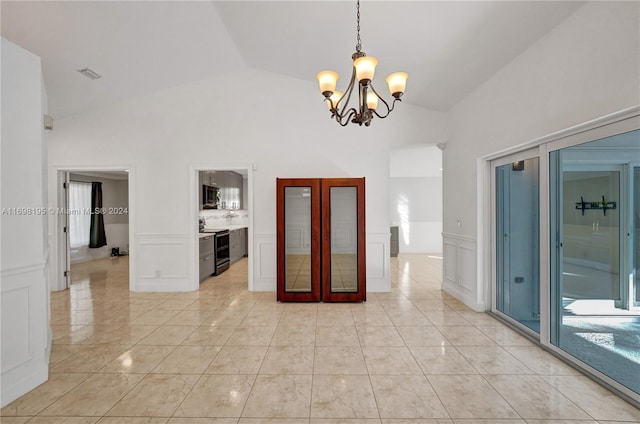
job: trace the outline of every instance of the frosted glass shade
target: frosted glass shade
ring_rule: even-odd
[[[378,103],[379,98],[376,94],[372,92],[368,92],[367,95],[367,105],[368,109],[372,110],[376,110]]]
[[[317,78],[318,80],[321,93],[330,92],[334,92],[339,76],[336,72],[332,71],[322,71],[317,74]]]
[[[331,102],[327,100],[327,106],[330,111],[332,106],[331,101],[333,103],[333,107],[337,108],[338,104],[343,95],[343,93],[339,91],[335,91],[330,97]]]
[[[387,85],[388,83],[389,90],[392,95],[399,93],[404,93],[406,88],[406,82],[409,74],[402,72],[397,72],[389,75],[386,79]]]
[[[354,60],[354,66],[356,69],[356,76],[359,81],[366,80],[370,81],[374,78],[375,69],[378,63],[377,59],[373,57],[368,56],[364,56]]]

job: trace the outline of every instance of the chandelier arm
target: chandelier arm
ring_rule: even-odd
[[[341,115],[343,115],[347,110],[353,90],[356,77],[355,70],[355,68],[353,68],[352,73],[352,75],[348,86],[345,92],[345,94],[338,102],[339,105],[344,99],[344,103],[342,105],[342,111]]]
[[[384,115],[378,114],[377,110],[373,110],[373,113],[378,117],[382,119],[386,118],[390,113],[393,109],[393,107],[395,103],[395,100],[392,104],[390,108],[389,104],[377,93],[372,83],[368,84],[370,85],[372,91],[385,106],[387,110],[385,114]]]
[[[335,105],[330,97],[326,97],[325,99],[324,97],[324,101],[329,103],[331,107],[330,106],[330,110],[332,113],[333,115],[333,110],[334,110],[336,105]]]
[[[356,109],[352,107],[347,110],[343,110],[342,113],[336,115],[341,119],[339,120],[343,120],[350,117],[354,115],[357,115],[358,113]]]
[[[351,121],[352,117],[357,114],[357,112],[354,108],[350,108],[347,112],[349,112],[345,115],[340,116],[340,115],[336,116],[336,120],[340,125],[344,127],[348,125]]]
[[[385,115],[381,115],[376,112],[375,110],[373,111],[376,116],[383,119],[387,117],[393,109],[396,102],[397,101],[402,101],[399,99],[394,99],[394,100],[392,103],[392,104],[391,108],[388,108],[387,112]]]

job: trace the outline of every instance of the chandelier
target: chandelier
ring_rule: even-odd
[[[396,102],[400,101],[406,87],[407,74],[403,72],[392,73],[386,79],[390,92],[394,99],[390,106],[378,93],[375,89],[372,82],[378,61],[373,57],[368,56],[361,51],[360,22],[360,1],[357,0],[357,35],[356,52],[352,55],[353,67],[351,78],[345,94],[335,89],[339,75],[333,71],[323,71],[317,74],[319,85],[331,114],[331,118],[336,120],[341,126],[346,126],[349,122],[369,126],[374,115],[380,118],[386,118],[394,108]],[[358,104],[354,107],[348,107],[353,91],[358,86]],[[385,106],[380,112],[380,101]]]

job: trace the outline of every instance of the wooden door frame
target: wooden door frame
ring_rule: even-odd
[[[277,301],[296,301],[317,302],[321,300],[320,276],[321,270],[320,227],[321,211],[320,207],[321,191],[320,179],[299,178],[287,179],[277,178],[277,297]],[[311,292],[293,292],[285,290],[286,274],[286,260],[285,249],[286,245],[285,220],[285,187],[309,187],[311,191]]]
[[[322,196],[322,298],[323,302],[357,302],[366,301],[366,233],[365,210],[365,178],[325,178],[321,180]],[[355,187],[357,195],[357,292],[332,292],[331,287],[331,202],[330,191],[332,187]]]

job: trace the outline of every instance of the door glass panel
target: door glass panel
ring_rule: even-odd
[[[638,194],[638,177],[634,168],[629,165],[640,161],[640,131],[636,130],[587,143],[550,152],[550,191],[551,311],[550,318],[551,342],[572,356],[639,394],[640,391],[640,316],[634,306],[634,298],[637,294],[637,254]]]
[[[640,167],[634,167],[633,186],[633,192],[632,190],[633,199],[632,220],[633,224],[632,228],[634,229],[632,242],[633,246],[633,262],[632,266],[635,274],[633,291],[635,292],[635,307],[640,306]]]
[[[621,300],[620,277],[620,209],[591,209],[582,211],[582,199],[585,203],[585,207],[604,202],[619,202],[620,171],[586,171],[567,171],[563,173],[563,232],[564,238],[563,261],[563,280],[562,295],[569,309],[584,304],[586,299],[616,301]],[[603,307],[607,304],[614,309],[614,302],[602,302]]]
[[[357,233],[358,227],[357,204],[357,187],[330,187],[331,233],[331,291],[341,293],[353,293],[358,291],[358,275],[357,262],[358,240]]]
[[[525,160],[496,167],[496,279],[496,309],[536,332],[540,332],[539,271],[539,158]]]
[[[285,292],[312,292],[311,277],[311,187],[294,187],[284,187],[285,198]]]

